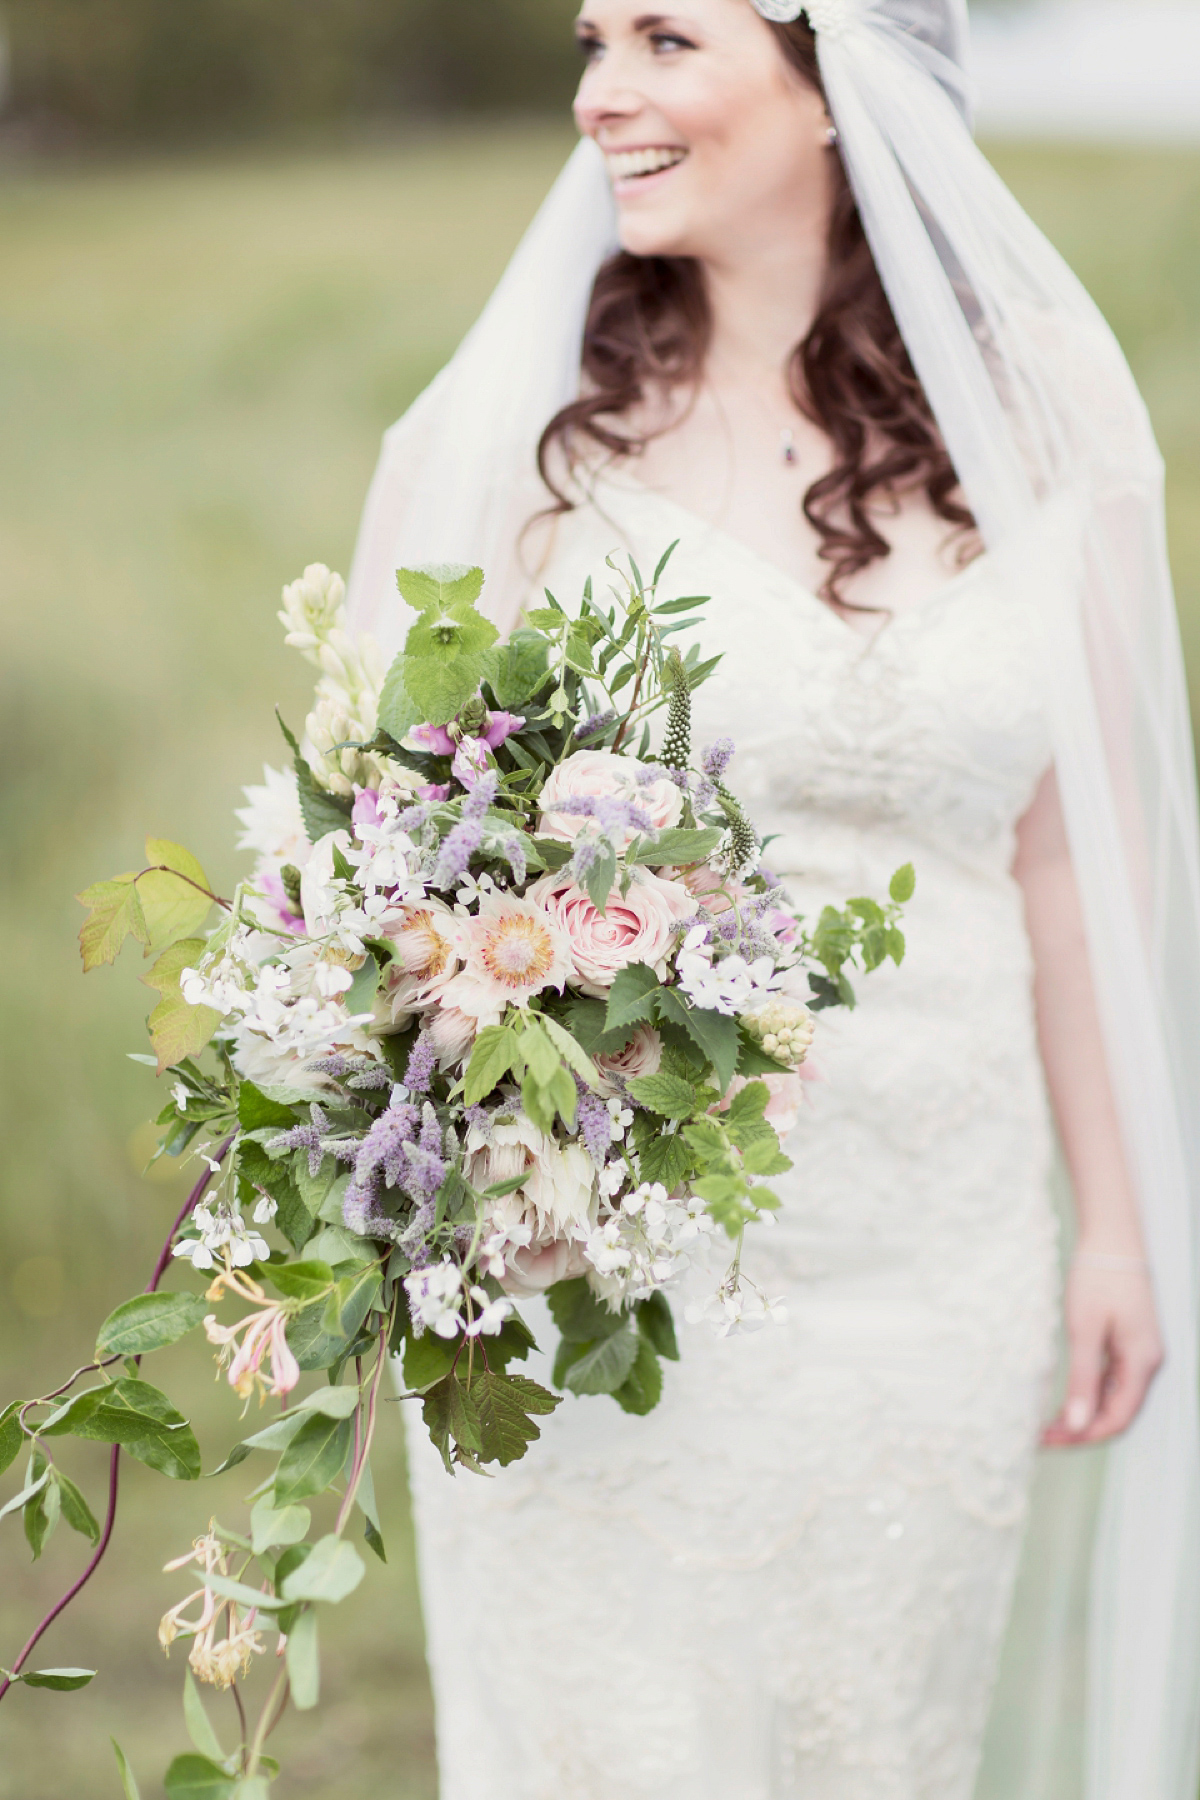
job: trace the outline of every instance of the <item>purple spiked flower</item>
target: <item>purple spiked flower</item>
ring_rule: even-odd
[[[605,1102],[580,1083],[577,1112],[579,1136],[593,1161],[599,1167],[603,1167],[608,1149],[612,1141],[611,1119]]]
[[[319,1105],[313,1103],[310,1108],[310,1123],[298,1125],[270,1140],[266,1147],[270,1155],[302,1149],[307,1150],[310,1176],[315,1178],[319,1172],[325,1151],[322,1141],[328,1130],[328,1122]]]
[[[437,1064],[436,1050],[430,1037],[423,1032],[418,1038],[410,1053],[405,1072],[403,1085],[412,1093],[428,1093]]]
[[[702,768],[705,775],[714,783],[721,781],[727,768],[735,753],[735,746],[732,739],[726,736],[720,738],[712,745],[705,749],[702,758]]]

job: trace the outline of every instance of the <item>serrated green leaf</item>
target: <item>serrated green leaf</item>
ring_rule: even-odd
[[[305,1420],[283,1452],[274,1483],[275,1504],[280,1509],[325,1491],[337,1477],[343,1465],[352,1440],[352,1425],[349,1419],[338,1420],[315,1415]]]
[[[559,1402],[557,1398],[524,1377],[502,1375],[485,1369],[472,1383],[472,1394],[477,1410],[483,1447],[481,1459],[507,1466],[524,1455],[529,1444],[540,1438],[540,1431],[530,1414],[551,1412]]]
[[[403,1369],[406,1388],[411,1392],[423,1394],[446,1378],[454,1364],[458,1345],[458,1339],[448,1340],[427,1331],[419,1337],[408,1336],[405,1340],[403,1355]]]
[[[289,1632],[285,1654],[292,1701],[299,1711],[310,1710],[318,1704],[320,1695],[320,1672],[318,1630],[318,1614],[310,1607],[300,1613]]]
[[[642,1180],[661,1183],[670,1192],[680,1185],[693,1170],[694,1158],[691,1149],[680,1133],[665,1135],[658,1129],[655,1134],[645,1146],[639,1149],[639,1169]]]
[[[605,1019],[605,1031],[614,1033],[647,1021],[652,1018],[659,994],[663,991],[658,977],[648,965],[638,963],[630,965],[619,972],[609,991]]]
[[[377,726],[399,742],[413,726],[421,722],[421,711],[408,692],[404,680],[404,656],[402,652],[391,664],[382,688],[377,713]]]
[[[164,1783],[168,1800],[233,1800],[236,1785],[219,1764],[200,1754],[190,1754],[176,1757],[168,1769]]]
[[[747,1173],[756,1176],[769,1176],[785,1173],[793,1167],[793,1161],[780,1150],[778,1139],[771,1127],[772,1139],[763,1138],[752,1143],[743,1151],[743,1161]]]
[[[478,566],[463,564],[430,564],[398,569],[396,576],[397,587],[406,603],[416,611],[425,613],[471,609],[483,591],[484,571]]]
[[[628,1083],[630,1093],[637,1104],[669,1119],[681,1120],[689,1117],[696,1109],[696,1090],[693,1085],[677,1076],[661,1071],[653,1075],[636,1078]]]
[[[889,894],[894,903],[901,905],[906,904],[912,899],[915,892],[916,878],[914,866],[909,862],[895,872],[889,885]]]
[[[365,1564],[352,1545],[333,1533],[318,1540],[313,1546],[310,1556],[285,1579],[282,1585],[282,1596],[289,1604],[303,1601],[338,1603],[357,1588],[366,1573]]]
[[[657,1003],[658,1016],[662,1021],[682,1026],[714,1068],[720,1092],[724,1094],[736,1072],[739,1050],[738,1022],[735,1018],[725,1016],[711,1010],[690,1007],[676,988],[661,988]]]
[[[210,883],[199,861],[183,847],[166,840],[147,837],[145,844],[147,871],[138,879],[138,891],[149,935],[148,951],[161,950],[184,939],[195,939],[213,906]]]
[[[472,1390],[468,1391],[462,1380],[456,1378],[451,1383],[448,1394],[450,1433],[456,1444],[476,1454],[482,1452],[481,1422]]]
[[[211,1307],[203,1298],[183,1293],[153,1293],[140,1295],[116,1308],[101,1327],[96,1346],[96,1361],[111,1356],[139,1356],[179,1341],[202,1322]]]
[[[159,994],[161,999],[148,1016],[147,1025],[160,1074],[187,1058],[198,1054],[208,1044],[221,1020],[221,1014],[212,1007],[190,1005],[183,995],[180,984],[183,970],[197,965],[207,948],[205,939],[192,937],[171,944],[142,978],[143,983]]]
[[[185,1725],[194,1747],[202,1755],[223,1763],[225,1753],[212,1726],[202,1702],[191,1669],[187,1669],[184,1676],[183,1707]]]
[[[567,1371],[564,1384],[576,1394],[612,1394],[623,1384],[630,1374],[638,1354],[639,1338],[630,1321],[625,1318],[617,1330],[594,1346]]]
[[[790,1066],[782,1063],[768,1055],[762,1048],[760,1043],[739,1024],[739,1050],[737,1068],[738,1075],[748,1077],[776,1073],[791,1073]]]
[[[136,872],[129,872],[112,880],[93,884],[77,896],[80,903],[89,909],[89,916],[80,930],[79,939],[85,972],[114,962],[127,938],[132,936],[144,946],[149,944],[149,933],[136,885]]]
[[[238,1092],[238,1122],[246,1132],[271,1128],[286,1132],[298,1122],[297,1109],[271,1098],[251,1081],[242,1079]]]
[[[498,1085],[510,1071],[520,1051],[519,1035],[509,1026],[500,1025],[485,1028],[476,1039],[466,1074],[464,1089],[464,1104],[476,1105]]]
[[[71,1529],[84,1536],[94,1545],[100,1540],[100,1526],[80,1489],[66,1474],[59,1470],[57,1477],[60,1496],[62,1517]]]
[[[545,1297],[554,1322],[563,1339],[575,1343],[589,1343],[608,1336],[621,1328],[623,1322],[621,1314],[612,1312],[594,1293],[585,1278],[581,1277],[555,1284],[548,1289]]]
[[[506,643],[495,647],[489,665],[489,680],[498,705],[507,710],[517,710],[534,695],[546,679],[549,663],[549,647],[542,633],[526,628],[520,628],[513,632]]]

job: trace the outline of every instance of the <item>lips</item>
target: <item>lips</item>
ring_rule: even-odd
[[[689,152],[675,145],[606,152],[606,162],[611,179],[615,183],[655,174],[675,166],[684,160]]]

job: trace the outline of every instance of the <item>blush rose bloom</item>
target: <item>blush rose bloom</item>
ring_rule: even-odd
[[[603,1091],[607,1094],[616,1094],[623,1083],[657,1073],[661,1065],[663,1047],[660,1035],[652,1026],[641,1025],[637,1028],[630,1042],[620,1051],[610,1054],[597,1054],[593,1060],[603,1080]]]
[[[527,898],[546,911],[567,942],[578,986],[587,994],[603,997],[621,969],[635,963],[647,963],[660,977],[664,976],[682,924],[695,915],[695,900],[682,885],[639,868],[624,898],[615,887],[609,898],[606,913],[602,916],[586,892],[559,873],[544,876],[527,890]]]
[[[771,1124],[783,1145],[798,1123],[801,1108],[804,1103],[803,1085],[805,1080],[814,1078],[798,1070],[786,1073],[769,1073],[749,1078],[735,1077],[721,1103],[720,1110],[725,1111],[735,1095],[748,1085],[749,1080],[764,1081],[769,1089],[770,1097],[763,1117]]]
[[[580,750],[553,769],[545,781],[541,795],[542,816],[539,825],[540,834],[572,842],[590,821],[586,816],[557,812],[553,809],[564,800],[587,797],[617,798],[634,801],[659,831],[677,826],[682,810],[682,794],[673,781],[664,777],[640,786],[635,778],[640,765],[629,758],[604,750]],[[625,834],[625,846],[638,834],[632,827]]]

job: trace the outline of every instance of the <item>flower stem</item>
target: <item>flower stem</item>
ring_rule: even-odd
[[[51,1625],[74,1600],[90,1580],[107,1552],[115,1524],[119,1482],[120,1445],[113,1445],[110,1454],[107,1510],[99,1541],[91,1559],[82,1573],[67,1591],[44,1616],[26,1642],[8,1673],[0,1681],[0,1702],[5,1697],[34,1648]],[[157,1261],[145,1293],[155,1292],[170,1262],[174,1241],[181,1227],[202,1199],[213,1177],[214,1170],[208,1167],[195,1185],[173,1225]],[[228,1153],[237,1134],[226,1137],[213,1160],[219,1165]]]
[[[362,1433],[361,1445],[355,1459],[350,1481],[338,1513],[335,1531],[340,1535],[348,1521],[371,1449],[376,1424],[378,1395],[384,1367],[387,1360],[387,1350],[392,1320],[385,1318],[380,1334],[379,1352],[370,1390],[365,1427]]]
[[[265,1740],[278,1721],[283,1708],[278,1704],[281,1700],[286,1703],[288,1676],[285,1662],[281,1669],[264,1705],[254,1737],[250,1745],[245,1770],[246,1777],[251,1778],[257,1774]]]

